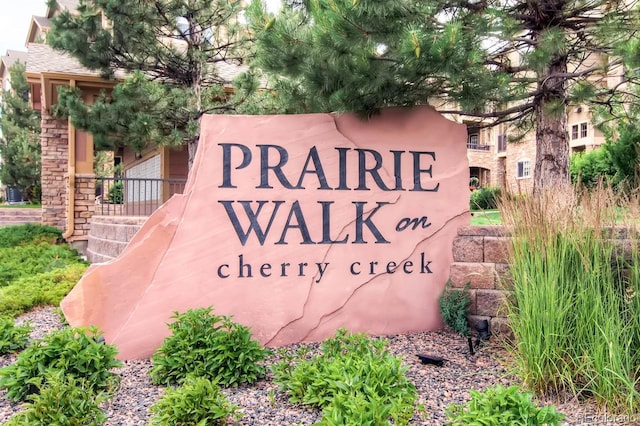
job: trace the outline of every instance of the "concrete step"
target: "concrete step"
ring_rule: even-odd
[[[105,216],[94,215],[91,219],[91,226],[88,238],[87,251],[87,257],[90,262],[94,263],[105,262],[113,259],[119,255],[147,219],[147,217]]]
[[[30,223],[41,223],[42,212],[41,209],[31,208],[0,208],[0,226],[9,226]]]

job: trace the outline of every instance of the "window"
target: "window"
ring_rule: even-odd
[[[578,125],[573,125],[571,129],[571,139],[577,139],[578,137]]]
[[[585,122],[580,124],[580,137],[582,138],[586,138],[587,136],[587,123]]]
[[[501,152],[505,152],[507,149],[507,138],[506,134],[502,134],[498,135],[498,145],[497,149],[499,153]]]
[[[477,134],[470,134],[468,137],[468,144],[471,145],[477,146],[479,141],[479,135]]]
[[[572,125],[571,128],[571,138],[572,140],[580,138],[586,138],[588,135],[588,127],[587,122],[583,122],[581,123]]]
[[[530,178],[531,176],[531,164],[530,160],[526,159],[525,160],[521,160],[517,162],[517,178],[519,179],[526,178]]]

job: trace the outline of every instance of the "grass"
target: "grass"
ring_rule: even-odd
[[[502,225],[502,219],[500,211],[496,210],[475,210],[477,211],[472,211],[471,224],[475,226],[492,225]]]
[[[42,204],[33,204],[28,203],[24,204],[0,204],[0,208],[9,209],[27,208],[32,209],[38,209],[42,208]]]
[[[638,199],[624,199],[604,188],[599,188],[589,193],[543,193],[537,196],[504,201],[501,207],[504,222],[514,230],[510,256],[510,271],[513,281],[513,296],[508,305],[508,318],[515,337],[510,349],[515,361],[514,370],[530,388],[539,393],[552,392],[570,392],[576,396],[592,398],[610,411],[634,414],[640,405],[640,296],[640,260],[637,235],[630,231],[629,249],[624,254],[610,239],[609,230],[620,222],[635,230]],[[628,211],[627,221],[619,215],[621,211]]]

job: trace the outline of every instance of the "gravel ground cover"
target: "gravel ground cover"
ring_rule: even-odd
[[[454,333],[442,331],[388,336],[390,353],[402,357],[409,369],[407,374],[419,390],[419,403],[425,406],[424,412],[416,414],[411,423],[415,425],[443,425],[445,421],[445,407],[452,403],[462,403],[468,400],[470,388],[480,390],[498,383],[505,385],[518,384],[517,380],[509,375],[504,363],[506,355],[499,345],[487,344],[474,355],[470,355],[465,341]],[[321,419],[320,411],[290,404],[268,375],[266,378],[252,385],[224,390],[231,402],[241,407],[244,415],[238,425],[282,426],[287,425],[311,425]],[[121,386],[112,399],[104,408],[109,420],[106,425],[145,425],[148,420],[148,408],[165,392],[162,387],[152,385],[148,372],[151,367],[150,360],[127,361],[117,372],[121,375]],[[559,411],[567,415],[566,425],[625,425],[640,424],[637,420],[601,413],[592,405],[579,402],[575,400],[561,401],[548,399],[540,403],[554,403]],[[64,327],[54,308],[45,308],[33,311],[20,317],[18,323],[29,322],[33,328],[32,338],[37,339],[56,329]],[[6,391],[0,391],[0,422],[4,422],[21,408],[20,404],[13,403],[4,397]],[[447,360],[440,367],[421,363],[415,354],[428,354],[442,357]],[[15,361],[14,355],[0,357],[0,366],[5,366]],[[276,362],[279,356],[275,350],[268,363]],[[317,350],[319,344],[308,344],[312,351]],[[294,351],[298,345],[292,345],[285,349]]]

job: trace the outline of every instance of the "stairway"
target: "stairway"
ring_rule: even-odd
[[[125,216],[106,216],[94,215],[91,219],[91,225],[88,237],[88,245],[86,253],[89,261],[92,263],[107,262],[117,257],[124,249],[135,234],[142,226],[148,218],[145,216],[129,217]]]
[[[41,223],[42,210],[39,208],[0,208],[0,226],[9,226],[30,223]]]

